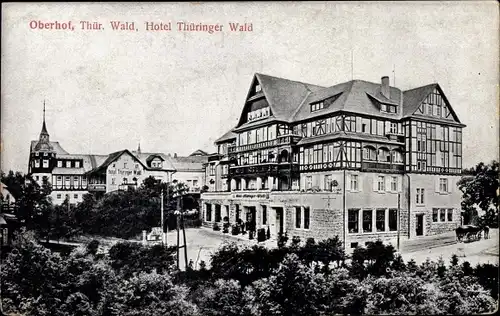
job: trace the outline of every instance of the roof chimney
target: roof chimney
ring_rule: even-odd
[[[387,76],[383,76],[381,79],[381,92],[383,96],[389,99],[390,99],[390,94],[389,81],[389,77]]]

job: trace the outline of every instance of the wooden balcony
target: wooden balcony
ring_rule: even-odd
[[[299,168],[298,163],[283,162],[281,163],[273,162],[275,163],[265,163],[253,165],[234,166],[229,168],[229,176],[233,177],[234,176],[257,175],[276,175],[280,173],[287,172],[298,172]]]
[[[257,150],[261,149],[270,148],[282,145],[292,145],[297,143],[302,137],[295,135],[286,135],[284,136],[279,136],[278,138],[253,144],[238,146],[232,146],[228,147],[228,153],[231,154],[249,151]]]
[[[362,162],[362,170],[365,171],[374,171],[393,172],[403,172],[404,170],[404,164],[402,163],[377,162],[375,162],[377,161],[366,161]]]

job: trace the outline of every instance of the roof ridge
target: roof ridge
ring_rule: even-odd
[[[281,77],[274,76],[261,73],[255,73],[255,75],[264,76],[268,77],[282,80],[291,82],[298,83],[303,85],[307,88],[308,88],[307,85],[314,86],[325,88],[326,87],[315,84],[305,82],[301,81],[294,80]]]
[[[402,91],[405,92],[409,92],[414,90],[426,88],[431,86],[435,86],[440,85],[437,82],[436,83],[426,84],[428,85],[421,86],[414,88]]]
[[[290,116],[289,120],[291,120],[293,121],[305,102],[311,93],[314,93],[308,89],[308,92],[297,108],[295,109],[294,113]]]

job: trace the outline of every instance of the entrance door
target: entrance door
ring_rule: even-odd
[[[284,232],[283,221],[284,223],[283,214],[283,208],[276,208],[276,218],[277,234],[282,233]]]
[[[417,214],[416,217],[416,236],[423,236],[424,234],[424,214]]]
[[[247,209],[246,218],[247,224],[248,222],[250,226],[246,228],[249,230],[255,231],[256,227],[256,207],[248,207]]]

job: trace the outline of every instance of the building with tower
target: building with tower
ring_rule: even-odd
[[[141,184],[143,180],[151,176],[163,182],[170,182],[176,180],[180,181],[192,179],[191,183],[186,181],[190,190],[197,192],[204,180],[204,171],[202,166],[207,158],[198,152],[192,157],[172,157],[163,153],[148,153],[142,152],[139,144],[137,150],[131,151],[125,149],[106,155],[84,154],[69,154],[57,141],[51,141],[46,125],[45,106],[44,101],[43,119],[42,128],[38,140],[31,141],[28,168],[28,173],[41,185],[45,179],[52,187],[51,197],[54,204],[62,204],[66,198],[71,204],[75,204],[83,200],[83,195],[91,193],[99,197],[106,193],[134,188]],[[180,176],[172,177],[177,171]]]
[[[355,80],[326,87],[255,73],[244,101],[238,124],[216,141],[218,152],[209,157],[205,168],[206,184],[211,192],[202,193],[203,219],[206,226],[227,218],[231,224],[240,218],[258,228],[269,228],[272,236],[287,232],[288,236],[311,237],[318,239],[339,236],[347,249],[379,238],[394,243],[400,238],[412,238],[435,234],[454,229],[461,223],[460,193],[456,185],[462,171],[462,124],[440,86],[436,83],[405,91],[390,85],[388,77],[382,77],[380,83]]]

